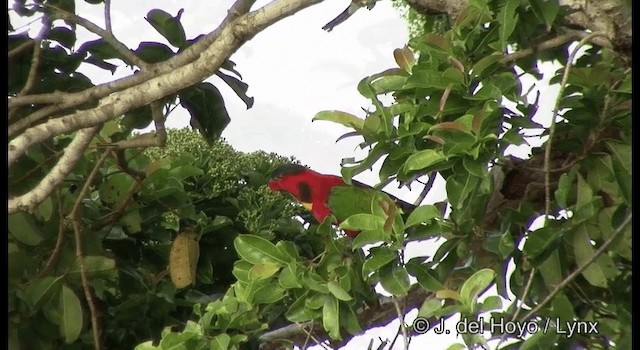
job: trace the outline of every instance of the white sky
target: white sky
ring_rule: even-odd
[[[239,49],[231,58],[249,86],[248,95],[255,98],[255,105],[249,111],[235,93],[216,77],[208,79],[222,91],[232,121],[222,135],[235,149],[247,152],[261,150],[287,156],[292,155],[315,170],[323,173],[340,174],[340,160],[346,157],[364,158],[366,151],[355,151],[360,139],[351,137],[336,144],[337,137],[352,130],[329,122],[310,122],[313,116],[321,110],[342,110],[364,117],[361,107],[368,108],[371,104],[357,93],[356,84],[364,77],[396,66],[392,50],[403,46],[408,39],[407,25],[397,10],[392,8],[390,1],[380,1],[371,12],[363,8],[331,32],[325,32],[320,28],[348,6],[348,0],[330,0],[311,7],[268,28]],[[188,39],[213,30],[223,18],[232,0],[206,1],[120,1],[112,0],[112,23],[115,36],[131,48],[136,48],[140,41],[155,41],[166,42],[143,18],[153,7],[163,9],[174,16],[183,7],[182,22]],[[397,320],[386,327],[373,329],[349,342],[343,349],[366,349],[373,337],[375,349],[380,343],[379,339],[394,339],[399,324]],[[437,335],[432,332],[412,339],[410,349],[445,349],[457,340],[452,330],[453,335]],[[76,1],[77,13],[103,27],[102,7]],[[114,76],[92,66],[84,70],[95,84],[131,74],[126,68],[119,68]],[[183,127],[188,125],[188,112],[176,108],[167,121],[168,127]],[[394,186],[388,186],[388,191],[410,202],[416,200],[421,188],[396,190]],[[430,242],[411,247],[407,258],[418,255],[432,255],[436,247]],[[445,199],[443,185],[437,182],[425,202],[431,203]],[[356,176],[361,181],[371,184],[377,183],[377,170]],[[79,29],[79,41],[96,39],[94,35]],[[548,92],[546,84],[542,89],[543,96],[554,96],[555,88]],[[544,103],[541,112],[548,113],[552,104]],[[402,339],[397,339],[394,349],[402,349]],[[447,321],[447,328],[453,330],[455,319]],[[406,320],[410,323],[416,316],[416,310]],[[254,9],[268,2],[258,1]]]

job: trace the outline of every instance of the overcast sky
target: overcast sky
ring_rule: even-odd
[[[310,122],[313,116],[321,110],[342,110],[364,117],[362,109],[370,107],[370,103],[359,95],[356,88],[358,82],[364,77],[396,66],[392,50],[404,46],[408,39],[407,27],[398,10],[392,8],[390,1],[381,1],[370,12],[363,8],[328,34],[320,28],[348,6],[348,0],[330,0],[311,7],[264,30],[243,46],[231,58],[249,86],[248,94],[256,99],[254,106],[248,110],[242,101],[221,81],[215,77],[208,79],[222,91],[232,121],[222,135],[237,150],[249,152],[259,150],[295,157],[318,172],[340,174],[340,159],[347,157],[363,158],[367,152],[355,150],[359,139],[351,138],[335,143],[337,137],[352,130],[329,122]],[[215,29],[233,1],[226,0],[210,1],[120,1],[112,0],[112,23],[115,36],[131,48],[136,48],[140,41],[153,41],[166,42],[143,18],[152,7],[163,9],[173,15],[183,8],[182,22],[188,39]],[[380,344],[378,338],[393,339],[399,324],[396,320],[387,327],[375,329],[351,341],[344,349],[366,349],[371,338],[376,339],[375,348]],[[445,349],[457,339],[452,335],[438,335],[431,333],[412,339],[411,349]],[[83,1],[76,1],[76,13],[103,27],[102,6],[90,5]],[[96,84],[131,74],[126,68],[119,68],[114,77],[100,69],[88,67],[83,70]],[[176,109],[166,122],[169,127],[186,127],[189,119],[187,111]],[[421,188],[397,190],[389,186],[389,191],[411,203],[417,198]],[[432,244],[424,243],[408,252],[409,256],[431,254],[435,248]],[[424,203],[431,203],[444,199],[444,190],[437,184]],[[371,184],[377,183],[377,171],[357,175],[360,181]],[[79,41],[96,39],[94,35],[79,29]],[[401,349],[402,343],[399,339],[393,349]],[[258,1],[253,9],[263,5],[268,1]],[[410,322],[415,316],[415,310],[406,320]],[[455,319],[446,324],[452,330]]]

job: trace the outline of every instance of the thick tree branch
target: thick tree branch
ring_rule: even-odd
[[[272,24],[303,9],[319,2],[321,0],[309,0],[287,1],[282,0],[273,2],[234,21],[222,30],[219,37],[193,62],[185,66],[179,67],[169,74],[164,74],[154,77],[144,83],[114,93],[102,99],[97,107],[89,110],[79,111],[64,117],[53,119],[28,129],[9,143],[9,166],[25,153],[29,147],[57,135],[92,126],[101,124],[135,108],[146,105],[163,97],[192,85],[213,74],[229,56],[235,52],[239,47],[262,30]]]
[[[29,211],[36,207],[50,195],[73,169],[75,165],[83,156],[85,150],[93,138],[99,132],[100,126],[95,126],[78,131],[73,141],[66,147],[65,152],[57,163],[45,177],[40,182],[40,183],[24,195],[8,199],[8,213],[11,214],[20,210]]]
[[[621,1],[615,0],[593,1],[567,0],[560,0],[560,6],[568,11],[569,15],[559,19],[559,24],[573,28],[579,28],[593,32],[604,32],[607,39],[594,41],[598,46],[611,47],[624,59],[630,63],[631,59],[631,40],[632,36],[631,23],[631,10]],[[468,7],[468,0],[406,0],[407,4],[418,12],[425,15],[446,14],[455,19]],[[583,32],[581,36],[589,34]]]

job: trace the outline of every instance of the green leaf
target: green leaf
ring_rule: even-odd
[[[494,53],[484,57],[476,62],[472,67],[472,73],[476,76],[480,76],[484,70],[490,67],[496,66],[499,60],[503,58],[502,54]]]
[[[384,266],[398,258],[398,252],[385,246],[380,247],[374,247],[370,249],[370,254],[365,261],[362,266],[362,274],[366,276],[373,272],[377,271]]]
[[[384,241],[389,238],[389,234],[381,228],[379,229],[362,231],[356,236],[352,242],[352,249],[354,250],[362,247],[368,244]]]
[[[256,304],[272,304],[282,299],[285,295],[285,290],[276,283],[272,283],[259,287],[254,294],[253,303]]]
[[[134,52],[143,60],[148,63],[153,64],[163,62],[174,56],[175,54],[169,47],[163,44],[155,42],[141,42],[138,47]]]
[[[114,259],[103,256],[85,256],[83,259],[85,270],[90,279],[107,278],[115,278],[117,274],[116,267],[116,262]],[[74,263],[73,268],[67,273],[68,277],[80,282],[80,267],[77,259]]]
[[[65,27],[57,26],[50,30],[47,36],[48,39],[57,41],[59,43],[63,46],[69,49],[73,48],[76,42],[76,36],[75,32]]]
[[[548,248],[554,245],[561,236],[562,235],[562,231],[556,228],[544,227],[537,230],[530,232],[527,238],[524,246],[523,251],[528,257],[534,258],[538,256]]]
[[[148,13],[145,19],[164,37],[168,40],[171,45],[180,48],[186,43],[186,38],[183,26],[180,21],[180,18],[184,9],[180,9],[175,17],[160,9],[151,9]]]
[[[33,246],[39,245],[44,240],[41,228],[33,216],[25,212],[18,212],[8,216],[8,229],[10,234],[18,241],[26,245]]]
[[[407,160],[404,165],[405,171],[407,172],[411,171],[424,169],[442,162],[446,159],[445,158],[441,151],[437,151],[432,149],[426,149],[413,154]]]
[[[555,0],[530,0],[529,3],[534,13],[539,20],[547,25],[547,28],[550,28],[554,21],[559,11],[559,1]]]
[[[468,198],[479,182],[479,178],[470,174],[457,174],[447,179],[446,184],[447,197],[453,208],[459,210],[463,208]]]
[[[515,246],[512,235],[509,231],[506,231],[500,238],[498,246],[498,249],[503,258],[507,258],[515,249]]]
[[[409,275],[405,267],[396,265],[392,265],[390,266],[385,266],[380,272],[380,282],[383,288],[388,292],[396,296],[402,296],[406,295],[409,290],[410,286],[410,282]]]
[[[555,193],[555,198],[557,202],[561,208],[568,208],[569,206],[568,202],[569,194],[571,193],[572,185],[574,181],[579,167],[575,166],[567,173],[563,173],[560,177],[558,181],[558,187]]]
[[[426,298],[423,303],[419,309],[418,313],[418,317],[430,318],[435,315],[438,311],[442,309],[442,300],[435,298]]]
[[[460,290],[460,300],[463,304],[473,308],[478,295],[491,285],[495,277],[495,271],[489,268],[485,268],[475,273],[464,282]]]
[[[345,301],[349,301],[353,299],[346,290],[345,290],[340,286],[334,282],[331,281],[327,283],[327,287],[328,287],[330,293],[338,299],[341,300]]]
[[[286,264],[288,259],[285,258],[277,247],[273,243],[266,239],[259,236],[246,234],[242,235],[238,235],[234,241],[234,246],[239,256],[244,260],[255,265],[265,263],[282,264]]]
[[[305,306],[305,301],[309,299],[310,293],[306,290],[299,298],[294,301],[286,312],[285,316],[289,321],[294,322],[304,322],[312,319],[315,317],[314,313]]]
[[[362,328],[354,311],[352,307],[349,305],[340,304],[340,318],[342,326],[351,334],[357,334],[361,332]]]
[[[268,278],[276,274],[280,269],[280,264],[274,263],[270,263],[266,262],[264,263],[260,263],[253,266],[251,268],[249,271],[249,278],[254,279],[263,279]]]
[[[359,132],[363,131],[364,124],[364,120],[353,115],[349,113],[340,111],[332,110],[318,112],[313,118],[312,121],[321,120],[334,122],[353,129]]]
[[[516,10],[520,4],[520,0],[506,0],[505,4],[500,10],[498,14],[498,20],[500,24],[500,29],[499,33],[501,45],[503,51],[507,46],[509,37],[512,33],[518,21],[518,15],[516,14]]]
[[[80,335],[83,327],[83,310],[79,299],[72,289],[63,284],[59,298],[60,320],[60,335],[64,338],[66,343],[70,344],[76,341]]]
[[[625,199],[626,203],[630,206],[631,202],[631,144],[611,141],[604,142],[611,152],[612,156],[613,168],[616,179],[620,188],[621,193]]]
[[[128,112],[120,119],[120,123],[125,130],[143,129],[149,126],[152,121],[152,112],[150,106],[142,106],[144,107],[137,108]]]
[[[56,278],[49,276],[40,278],[33,281],[26,286],[24,294],[25,299],[34,310],[38,309],[48,301],[55,297],[57,297],[61,287],[61,277]]]
[[[339,303],[336,298],[329,297],[325,297],[324,302],[322,313],[322,320],[324,329],[328,332],[329,336],[333,339],[341,339],[340,329],[339,310]]]
[[[109,176],[106,181],[101,184],[99,188],[99,193],[101,201],[106,204],[116,206],[127,199],[129,191],[135,180],[129,175],[125,173],[116,173]]]
[[[301,288],[303,287],[293,269],[291,264],[282,270],[279,276],[278,281],[280,286],[286,289]]]
[[[495,295],[491,295],[493,296],[489,296],[482,302],[482,306],[481,308],[482,312],[499,309],[502,309],[502,300],[499,296]]]
[[[596,260],[586,267],[582,274],[589,283],[594,286],[604,288],[608,288],[608,279],[613,279],[620,272],[610,257],[605,254],[601,254]],[[592,244],[585,223],[579,226],[574,233],[573,245],[576,262],[579,267],[584,265],[594,256],[596,249]]]
[[[440,210],[434,205],[424,205],[418,207],[413,210],[407,219],[405,226],[405,228],[411,227],[419,224],[427,222],[435,218],[440,218],[441,216]]]
[[[436,292],[440,290],[445,289],[445,286],[438,280],[437,275],[432,269],[427,266],[412,259],[406,265],[407,271],[417,279],[418,284],[427,290],[432,292]]]
[[[219,138],[230,121],[230,118],[226,109],[223,97],[218,89],[212,83],[200,83],[179,92],[180,103],[184,108],[188,110],[191,116],[191,124],[194,128],[199,130],[207,142],[211,143]]]
[[[228,334],[224,333],[222,333],[217,335],[211,340],[210,345],[210,350],[225,350],[229,349],[231,338]]]
[[[383,228],[385,223],[385,219],[381,217],[371,214],[356,214],[349,217],[338,226],[342,229],[351,230],[367,231],[372,230],[378,230]]]

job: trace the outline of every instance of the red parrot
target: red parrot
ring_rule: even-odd
[[[327,175],[316,172],[301,165],[295,164],[286,164],[277,168],[273,173],[273,179],[268,183],[268,187],[273,191],[288,192],[308,210],[320,224],[333,213],[329,205],[329,200],[333,189],[337,186],[348,186],[341,177],[334,175]],[[397,204],[407,212],[412,211],[415,207],[392,196],[389,196],[395,200]],[[352,238],[358,235],[360,231],[353,231],[345,230],[345,233]],[[357,181],[353,180],[352,182],[355,186],[370,189],[370,187]]]

